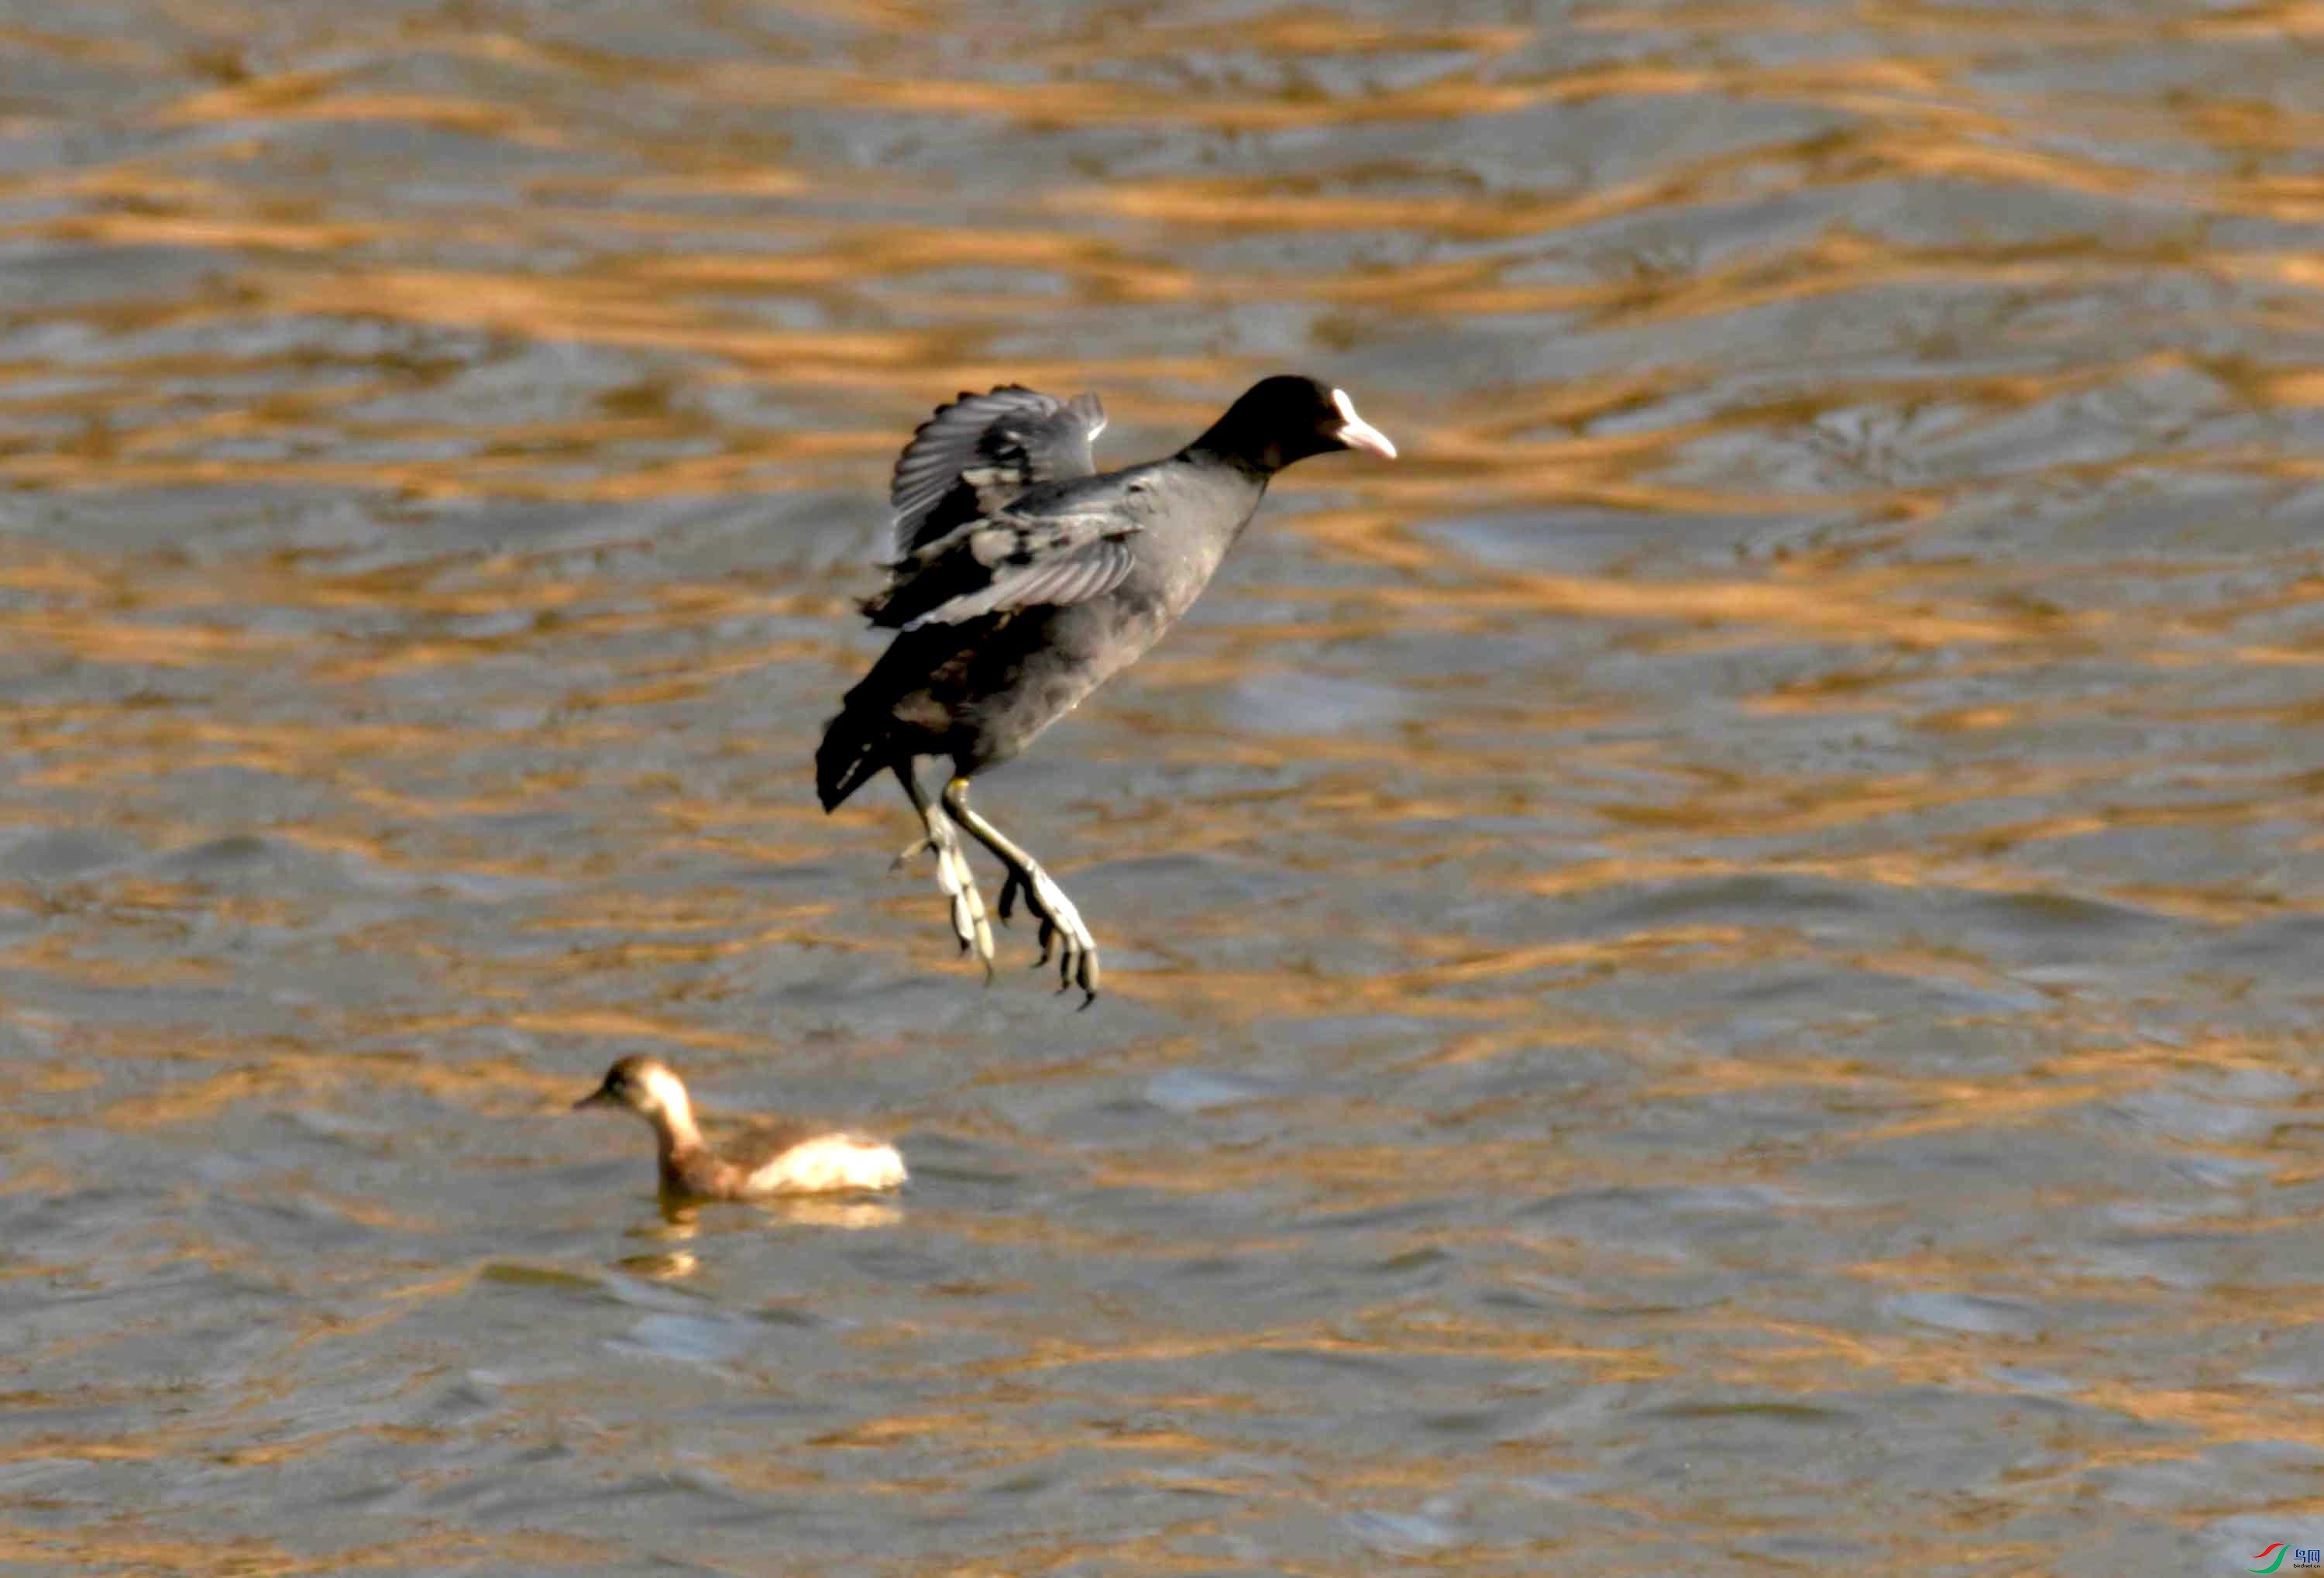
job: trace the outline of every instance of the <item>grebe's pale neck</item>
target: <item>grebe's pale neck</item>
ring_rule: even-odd
[[[644,1071],[642,1078],[644,1099],[635,1109],[654,1126],[665,1154],[700,1149],[703,1143],[687,1094],[681,1081],[666,1066],[654,1063]]]

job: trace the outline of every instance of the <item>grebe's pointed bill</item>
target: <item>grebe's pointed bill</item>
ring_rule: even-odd
[[[1335,434],[1341,443],[1350,448],[1365,449],[1389,459],[1397,458],[1397,452],[1394,444],[1388,437],[1361,419],[1357,413],[1351,400],[1343,390],[1333,389],[1331,397],[1344,423]]]

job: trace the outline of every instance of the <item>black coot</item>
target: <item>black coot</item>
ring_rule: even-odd
[[[1106,421],[1093,395],[1065,401],[1017,385],[963,396],[923,423],[899,459],[891,488],[894,558],[889,587],[864,605],[872,624],[899,632],[829,724],[816,754],[818,795],[828,811],[883,770],[895,773],[926,831],[899,861],[931,849],[958,939],[991,970],[991,929],[954,823],[981,841],[1008,871],[999,911],[1005,922],[1019,892],[1040,923],[1041,962],[1058,946],[1061,986],[1077,983],[1093,1001],[1101,976],[1096,944],[1074,906],[1037,861],[969,806],[969,780],[982,769],[1012,758],[1106,679],[1143,654],[1192,604],[1257,510],[1271,475],[1296,460],[1353,448],[1394,458],[1393,443],[1360,418],[1346,393],[1306,377],[1278,374],[1251,386],[1209,429],[1172,457],[1098,475],[1090,447]],[[915,776],[920,756],[949,756],[953,769],[938,805],[931,802]]]

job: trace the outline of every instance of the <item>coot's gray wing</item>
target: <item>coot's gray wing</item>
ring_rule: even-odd
[[[980,517],[989,516],[1038,484],[1092,475],[1095,469],[1091,446],[1107,421],[1097,397],[1084,393],[1066,401],[1019,385],[1006,385],[982,394],[964,393],[922,424],[898,459],[890,489],[893,552],[899,560]]]
[[[1133,556],[1126,539],[1143,529],[1137,513],[1126,506],[1149,485],[1146,478],[1134,476],[1117,484],[1109,477],[1073,488],[1065,499],[1048,498],[1025,510],[1005,510],[972,521],[922,546],[895,568],[891,587],[864,605],[874,625],[911,630],[931,623],[958,623],[979,616],[1043,604],[1070,604],[1100,597],[1120,585],[1132,568]]]

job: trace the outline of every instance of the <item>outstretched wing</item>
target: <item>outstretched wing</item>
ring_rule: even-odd
[[[1070,604],[1100,596],[1120,586],[1131,570],[1134,554],[1125,540],[1141,529],[1136,519],[1113,509],[1055,509],[1020,513],[1005,511],[970,521],[918,549],[894,568],[895,579],[888,590],[864,605],[874,625],[913,630],[929,623],[950,623],[1040,604]],[[1093,503],[1114,503],[1110,489]]]
[[[1067,401],[1018,385],[1005,385],[981,395],[964,392],[922,424],[898,459],[890,490],[893,552],[899,560],[970,521],[992,513],[1039,484],[1091,475],[1095,468],[1090,446],[1107,422],[1097,397],[1085,393]]]

